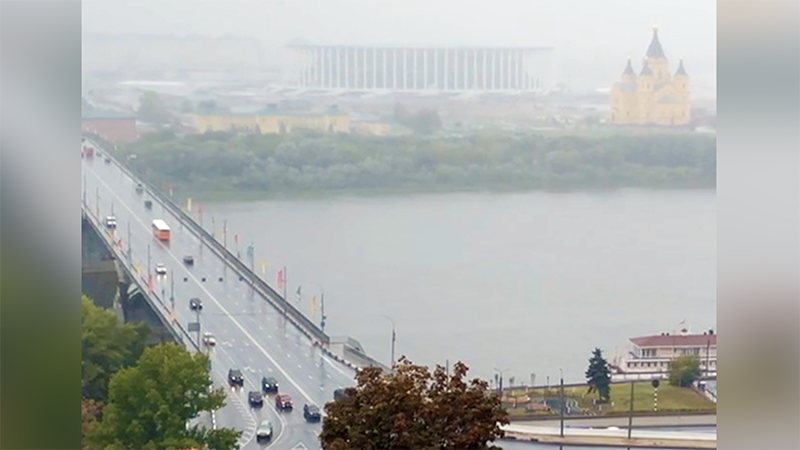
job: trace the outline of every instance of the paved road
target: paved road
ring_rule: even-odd
[[[210,350],[213,376],[216,383],[226,386],[227,371],[231,368],[241,369],[245,377],[244,389],[229,389],[227,406],[215,414],[216,426],[231,426],[244,431],[241,443],[243,449],[268,448],[278,449],[319,448],[318,435],[321,425],[305,423],[302,414],[303,403],[316,404],[321,408],[332,399],[334,389],[354,385],[354,371],[322,354],[291,322],[287,323],[281,313],[256,292],[194,235],[179,223],[157,200],[146,193],[136,194],[134,182],[117,165],[104,163],[103,157],[96,157],[82,161],[87,209],[95,214],[99,205],[99,218],[114,214],[118,223],[117,231],[110,231],[127,251],[129,239],[132,249],[132,262],[145,278],[151,272],[153,290],[171,310],[170,296],[174,294],[175,316],[184,328],[198,317],[188,307],[189,299],[196,297],[202,299],[203,307],[200,317],[202,332],[212,332],[217,338],[217,346]],[[281,393],[287,393],[294,399],[295,411],[287,413],[277,413],[272,396],[267,398],[263,408],[252,410],[247,403],[247,391],[260,389],[260,380],[263,375],[277,377]],[[253,430],[262,419],[273,421],[276,438],[270,443],[256,445]],[[157,240],[152,234],[151,225],[153,219],[164,219],[172,229],[171,240],[166,243]],[[158,262],[167,266],[168,275],[157,276],[153,273]],[[194,256],[194,266],[185,266],[181,260],[185,254]],[[151,210],[145,209],[144,202],[147,198],[154,202]],[[148,245],[151,253],[148,265]],[[197,333],[191,333],[193,341]]]

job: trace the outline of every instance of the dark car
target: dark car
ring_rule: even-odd
[[[111,163],[111,159],[108,157],[107,156],[104,160],[104,161],[106,164],[110,164]]]
[[[144,203],[144,204],[147,209],[151,209],[152,207],[152,201],[150,200],[146,200]]]
[[[263,395],[261,392],[257,391],[250,391],[248,395],[248,399],[249,403],[252,407],[262,407],[263,405]]]
[[[321,419],[321,415],[320,411],[318,407],[314,405],[309,405],[305,404],[303,413],[305,420],[309,422],[319,422]]]
[[[189,255],[187,255],[183,257],[183,262],[188,265],[193,265],[194,263],[194,261],[193,256]]]
[[[192,298],[189,303],[190,309],[194,311],[201,310],[202,310],[202,303],[200,299],[198,298]]]
[[[230,369],[228,375],[228,381],[231,386],[240,385],[238,386],[243,386],[244,382],[243,375],[241,370],[235,369]]]
[[[265,393],[278,393],[278,383],[276,379],[272,377],[262,377],[262,391]]]
[[[344,389],[336,389],[333,394],[334,400],[338,400],[339,398],[343,397],[345,393]]]
[[[276,408],[279,410],[289,410],[293,409],[293,405],[292,400],[290,396],[286,394],[280,394],[276,396]]]

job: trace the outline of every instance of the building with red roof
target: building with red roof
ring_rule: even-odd
[[[699,358],[701,371],[704,376],[716,376],[717,336],[712,329],[700,334],[692,334],[685,328],[678,333],[663,333],[656,335],[635,337],[629,339],[629,348],[625,356],[618,358],[612,366],[618,374],[638,374],[650,378],[662,378],[667,375],[670,361],[678,357],[686,355],[694,355]]]

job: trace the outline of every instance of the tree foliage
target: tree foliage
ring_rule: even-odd
[[[475,449],[488,448],[489,443],[504,435],[499,425],[508,423],[507,415],[497,395],[489,391],[487,382],[477,379],[466,382],[467,366],[460,362],[454,366],[452,375],[447,374],[444,368],[438,365],[432,374],[426,367],[413,364],[402,357],[393,373],[387,374],[378,368],[366,368],[357,374],[357,387],[347,389],[341,398],[324,406],[328,416],[324,418],[320,440],[322,448],[334,450],[357,449]]]
[[[107,398],[108,384],[111,376],[120,369],[134,364],[144,349],[146,339],[150,330],[142,323],[122,323],[118,316],[115,312],[96,306],[92,300],[83,294],[81,302],[82,314],[81,318],[82,338],[82,398],[103,401]]]
[[[415,136],[379,137],[353,135],[328,135],[296,132],[285,135],[265,135],[216,132],[182,137],[169,133],[150,134],[135,144],[121,148],[122,158],[134,152],[138,156],[130,162],[150,182],[163,186],[170,184],[189,190],[246,191],[292,193],[305,191],[368,190],[471,190],[598,189],[632,187],[714,187],[716,183],[716,139],[708,136],[689,135],[581,137],[575,136],[547,137],[539,135],[473,135],[460,138],[442,138]]]
[[[82,449],[88,449],[90,447],[86,438],[90,433],[92,429],[96,424],[101,414],[102,406],[100,403],[90,399],[81,399],[81,412],[82,424],[81,428],[82,444]]]
[[[595,348],[589,362],[589,366],[585,374],[589,386],[588,393],[597,392],[600,402],[607,402],[610,398],[610,390],[611,376],[609,366],[607,360],[602,356],[602,352],[599,348]]]
[[[210,430],[194,427],[187,429],[187,421],[198,416],[199,412],[219,409],[224,405],[225,393],[223,389],[212,390],[208,357],[202,354],[191,354],[176,343],[166,342],[146,349],[135,366],[122,369],[112,377],[109,387],[109,398],[104,408],[102,421],[91,432],[89,440],[95,447],[109,449],[154,449],[209,448],[224,450],[235,448],[240,432],[223,428]]]
[[[700,361],[696,355],[685,355],[674,359],[669,364],[669,383],[674,386],[685,387],[691,386],[701,376]]]
[[[399,103],[394,107],[393,119],[397,122],[408,127],[416,133],[422,135],[429,135],[441,129],[442,125],[440,117],[437,111],[427,108],[422,109],[414,113],[410,113]]]
[[[166,124],[169,120],[169,114],[163,104],[158,94],[152,91],[146,91],[141,96],[139,108],[137,112],[137,117],[140,121],[157,124]]]

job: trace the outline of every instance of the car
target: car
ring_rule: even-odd
[[[166,266],[162,263],[158,263],[156,266],[155,270],[156,274],[160,275],[164,275],[167,274],[167,270]]]
[[[143,185],[141,183],[137,183],[136,187],[135,189],[137,193],[142,193],[143,191]]]
[[[228,373],[228,381],[231,386],[239,385],[243,387],[244,383],[244,379],[241,370],[237,369],[230,369]]]
[[[144,202],[144,206],[148,209],[151,209],[152,207],[152,202],[151,200],[147,200]]]
[[[256,437],[257,441],[266,440],[271,440],[273,433],[273,428],[271,422],[268,420],[263,420],[257,429],[256,433]]]
[[[338,400],[339,398],[343,397],[345,393],[344,389],[336,389],[333,394],[334,400]]]
[[[259,407],[263,406],[263,396],[262,392],[258,391],[250,391],[248,395],[248,399],[250,406],[255,407]]]
[[[105,223],[108,228],[116,228],[117,226],[117,222],[115,216],[110,216],[106,217]]]
[[[279,410],[289,410],[293,409],[293,405],[292,400],[290,396],[286,394],[278,394],[276,397],[276,408]]]
[[[194,260],[193,256],[189,255],[187,255],[183,257],[183,262],[188,265],[192,265],[194,264]]]
[[[105,157],[104,160],[104,161],[106,164],[110,164],[111,163],[111,159],[109,157]]]
[[[215,346],[216,342],[216,340],[212,333],[208,332],[205,332],[203,338],[203,343],[207,346]]]
[[[265,393],[278,393],[278,382],[275,378],[271,377],[262,377],[262,391]]]
[[[202,303],[200,299],[198,298],[192,298],[189,303],[190,309],[194,311],[201,310],[202,310]]]
[[[318,407],[314,405],[310,405],[306,404],[303,409],[303,413],[304,417],[307,422],[319,422],[321,419],[321,415],[320,411]]]

